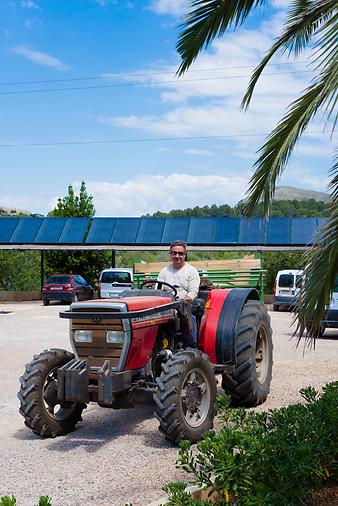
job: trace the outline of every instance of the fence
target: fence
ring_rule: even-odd
[[[217,288],[249,287],[256,288],[258,291],[260,296],[260,300],[264,301],[265,279],[267,270],[255,269],[253,270],[203,270],[203,277],[211,281]],[[143,281],[150,279],[156,279],[159,272],[154,272],[148,273],[134,273],[134,286],[140,288]]]

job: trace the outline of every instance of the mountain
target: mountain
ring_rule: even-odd
[[[33,216],[31,215],[33,214],[28,211],[12,207],[13,208],[2,207],[1,205],[0,210],[0,216],[6,217],[11,216]]]
[[[275,195],[274,196],[274,200],[308,200],[313,199],[316,201],[330,202],[331,199],[329,194],[322,192],[297,188],[286,186],[276,187]]]
[[[275,201],[291,200],[295,200],[304,201],[313,199],[318,202],[322,202],[329,203],[331,199],[330,195],[324,192],[322,192],[297,188],[286,186],[280,186],[275,188],[275,193],[273,199]],[[246,202],[246,198],[239,201],[237,205],[241,205]]]

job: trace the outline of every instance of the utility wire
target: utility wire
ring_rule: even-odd
[[[93,89],[115,88],[130,87],[157,87],[166,84],[183,84],[187,82],[209,81],[216,80],[221,80],[250,77],[250,75],[237,75],[235,76],[228,76],[204,78],[176,80],[142,83],[124,83],[114,84],[100,85],[77,87],[52,88],[48,89],[29,90],[13,91],[0,92],[0,95],[12,95],[56,92],[63,91],[73,91]],[[291,74],[308,73],[313,71],[310,70],[304,70],[300,71],[291,71],[271,73],[266,73],[261,77],[267,76]]]
[[[94,76],[74,78],[55,79],[47,80],[37,80],[25,81],[9,82],[1,83],[0,81],[0,86],[11,86],[20,85],[49,83],[66,82],[78,81],[93,80],[103,80],[115,78],[138,77],[149,77],[159,75],[174,75],[174,72],[170,71],[162,72],[140,73],[107,73],[103,75],[98,76]],[[195,69],[189,69],[189,73],[194,72],[201,72],[223,70],[231,70],[245,68],[253,68],[255,65],[242,65],[244,66],[220,67],[207,68]],[[269,66],[291,65],[300,64],[309,64],[305,61],[301,61],[299,62],[269,63],[268,67]]]
[[[267,136],[267,133],[250,133],[246,134],[217,135],[213,136],[196,136],[174,137],[127,139],[96,140],[78,141],[73,141],[38,143],[14,143],[0,144],[0,148],[11,148],[34,147],[49,147],[56,146],[79,145],[105,144],[126,143],[137,143],[148,142],[167,141],[190,140],[197,140],[220,139],[243,137],[252,137]],[[323,130],[315,131],[304,132],[303,135],[323,133]]]

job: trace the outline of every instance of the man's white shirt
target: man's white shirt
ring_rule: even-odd
[[[171,264],[163,268],[160,272],[158,276],[158,280],[168,283],[176,287],[179,299],[182,299],[187,296],[191,297],[191,299],[197,298],[199,287],[200,281],[200,277],[198,272],[196,268],[189,264],[185,262],[184,266],[179,269],[177,269]],[[169,288],[163,287],[165,289]]]

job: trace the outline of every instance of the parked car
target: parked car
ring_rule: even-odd
[[[278,311],[281,306],[287,308],[291,307],[295,305],[297,301],[297,297],[302,283],[303,275],[303,270],[294,270],[282,270],[278,272],[275,281],[274,285],[273,300],[273,307],[274,311]]]
[[[81,300],[93,299],[93,288],[82,276],[74,274],[64,274],[60,275],[51,275],[43,285],[42,294],[43,306],[48,306],[51,300],[56,300],[74,302]]]
[[[324,318],[325,319],[321,320],[319,331],[314,334],[311,328],[311,320],[307,325],[307,330],[310,335],[316,335],[316,337],[321,337],[324,333],[326,328],[338,328],[338,274],[337,274],[330,298],[330,302],[325,308]]]
[[[127,289],[132,288],[133,284],[133,268],[107,268],[100,273],[99,280],[99,298],[109,298],[118,296],[122,292]]]

